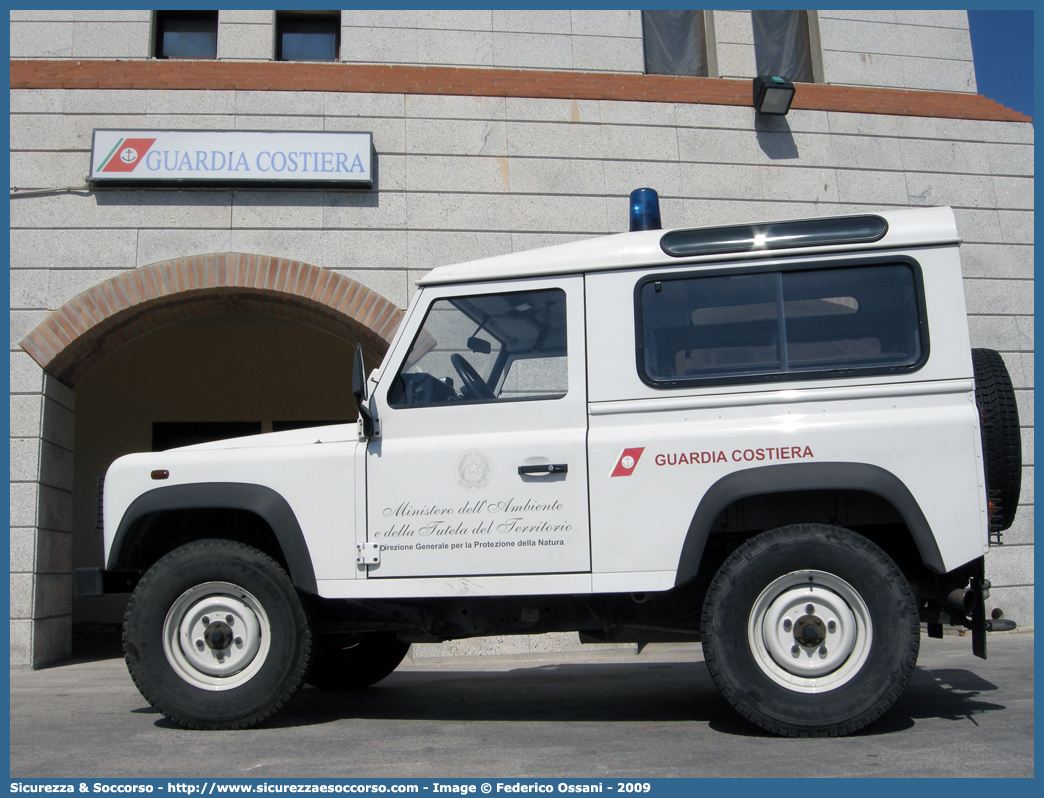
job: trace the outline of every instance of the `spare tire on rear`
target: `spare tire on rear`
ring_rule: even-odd
[[[1021,441],[1018,412],[1013,385],[1001,355],[991,349],[972,349],[975,384],[975,397],[980,416],[980,426],[988,499],[990,503],[990,534],[1008,529],[1013,522],[1020,496],[1022,468]]]

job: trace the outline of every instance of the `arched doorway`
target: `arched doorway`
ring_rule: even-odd
[[[72,623],[118,622],[125,597],[70,600],[41,599],[36,583],[47,584],[76,567],[102,564],[101,532],[96,523],[97,481],[112,460],[124,453],[181,444],[208,437],[224,437],[355,418],[350,390],[350,364],[355,343],[361,343],[368,364],[379,362],[402,316],[401,310],[371,289],[334,272],[296,261],[236,253],[222,253],[168,261],[125,272],[84,292],[52,313],[25,338],[21,345],[51,377],[74,391],[75,409],[54,407],[69,430],[64,448],[42,445],[40,459],[41,486],[59,472],[71,485],[48,485],[49,516],[66,518],[68,531],[37,528],[38,547],[57,551],[32,577],[32,624],[47,630],[32,636],[30,665],[67,657],[70,649]]]

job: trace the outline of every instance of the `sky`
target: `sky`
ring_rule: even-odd
[[[1033,71],[1034,11],[997,11],[969,10],[968,14],[976,72],[977,92],[1006,106],[1029,116],[1033,116],[1034,108],[1033,92],[1034,76]]]

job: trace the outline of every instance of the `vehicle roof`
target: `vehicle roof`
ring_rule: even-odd
[[[954,214],[949,207],[875,211],[819,218],[838,218],[873,215],[885,219],[889,229],[881,239],[867,243],[847,243],[684,257],[671,257],[660,246],[661,237],[674,230],[725,228],[729,225],[630,232],[586,239],[549,247],[513,253],[434,268],[417,282],[421,286],[613,270],[651,265],[673,266],[687,264],[742,260],[758,258],[817,254],[840,251],[857,251],[955,244],[959,242]]]

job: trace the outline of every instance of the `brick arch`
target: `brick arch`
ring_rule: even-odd
[[[127,343],[155,329],[203,315],[252,312],[281,317],[322,329],[344,340],[361,343],[371,363],[384,354],[404,312],[381,295],[355,281],[327,269],[292,260],[241,253],[217,253],[170,260],[130,270],[90,288],[51,313],[20,343],[23,349],[51,376],[71,387],[104,358]]]

